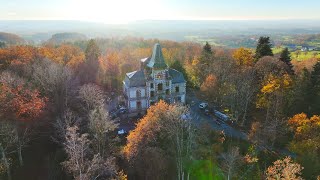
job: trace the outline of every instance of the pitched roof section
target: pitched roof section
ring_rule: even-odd
[[[127,78],[128,76],[129,82],[128,86],[131,87],[141,87],[146,86],[146,81],[144,73],[141,69],[140,71],[136,71],[128,73],[126,74]]]
[[[148,67],[158,69],[166,69],[168,67],[165,62],[163,56],[161,47],[159,43],[156,43],[154,46],[152,56],[149,63],[147,65]]]
[[[173,84],[178,83],[185,83],[186,81],[184,78],[183,74],[180,72],[174,69],[171,69],[170,67],[169,72],[169,73],[172,79],[172,82]]]

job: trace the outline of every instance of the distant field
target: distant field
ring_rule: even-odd
[[[310,51],[306,52],[300,52],[298,55],[297,52],[292,52],[291,55],[292,59],[294,59],[300,61],[307,60],[313,58],[320,58],[320,51]]]
[[[302,61],[307,60],[313,58],[320,58],[320,51],[309,51],[305,52],[301,51],[297,52],[299,51],[293,51],[295,52],[291,52],[291,57],[293,60]],[[274,54],[279,54],[284,49],[282,48],[274,48],[272,49]]]

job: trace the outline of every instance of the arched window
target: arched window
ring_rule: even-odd
[[[141,90],[137,90],[136,93],[136,97],[139,98],[141,97]]]

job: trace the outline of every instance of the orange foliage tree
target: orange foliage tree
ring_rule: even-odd
[[[8,115],[9,113],[9,116],[5,116],[10,118],[10,114],[13,114],[16,119],[21,120],[31,120],[35,118],[40,115],[44,108],[47,100],[46,98],[42,98],[38,90],[33,90],[28,88],[26,85],[22,84],[16,86],[12,86],[8,84],[4,83],[3,82],[0,86],[0,101],[2,102],[0,106],[1,106],[1,114],[4,115]]]
[[[296,163],[293,162],[290,157],[286,157],[286,158],[282,160],[278,160],[274,162],[272,166],[268,167],[268,168],[266,171],[266,179],[269,180],[287,179],[294,180],[302,180],[302,177],[300,176],[303,169],[300,164]]]
[[[319,175],[320,165],[320,158],[319,160],[320,152],[320,115],[315,115],[310,118],[309,119],[305,113],[300,113],[302,114],[297,114],[288,120],[288,124],[294,133],[294,137],[293,141],[289,145],[290,150],[298,154],[297,159],[305,168],[304,173],[307,179],[315,179]]]
[[[217,94],[214,92],[218,91],[217,86],[217,79],[215,75],[211,74],[210,73],[202,84],[200,88],[200,89],[206,96],[207,98],[208,96],[209,100],[213,101],[214,99],[215,94]]]
[[[39,48],[39,52],[41,56],[52,60],[53,61],[59,64],[65,65],[70,67],[73,68],[77,67],[77,66],[83,62],[84,62],[85,56],[84,52],[79,48],[71,45],[70,45],[63,44],[59,46],[54,48],[55,47],[51,47],[47,46]]]
[[[35,47],[29,46],[11,46],[7,48],[0,49],[0,67],[3,69],[7,68],[9,65],[18,66],[25,65],[30,63],[34,61],[37,57],[37,50]]]

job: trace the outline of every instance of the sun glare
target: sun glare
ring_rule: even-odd
[[[66,12],[70,19],[74,19],[88,21],[102,22],[104,23],[121,24],[126,23],[141,19],[145,19],[147,17],[151,19],[155,19],[159,18],[159,12],[162,6],[160,1],[152,1],[152,3],[147,0],[118,0],[112,1],[106,0],[108,1],[102,0],[89,0],[91,1],[83,0],[71,0],[70,7],[71,11]],[[151,8],[153,6],[156,8]]]

